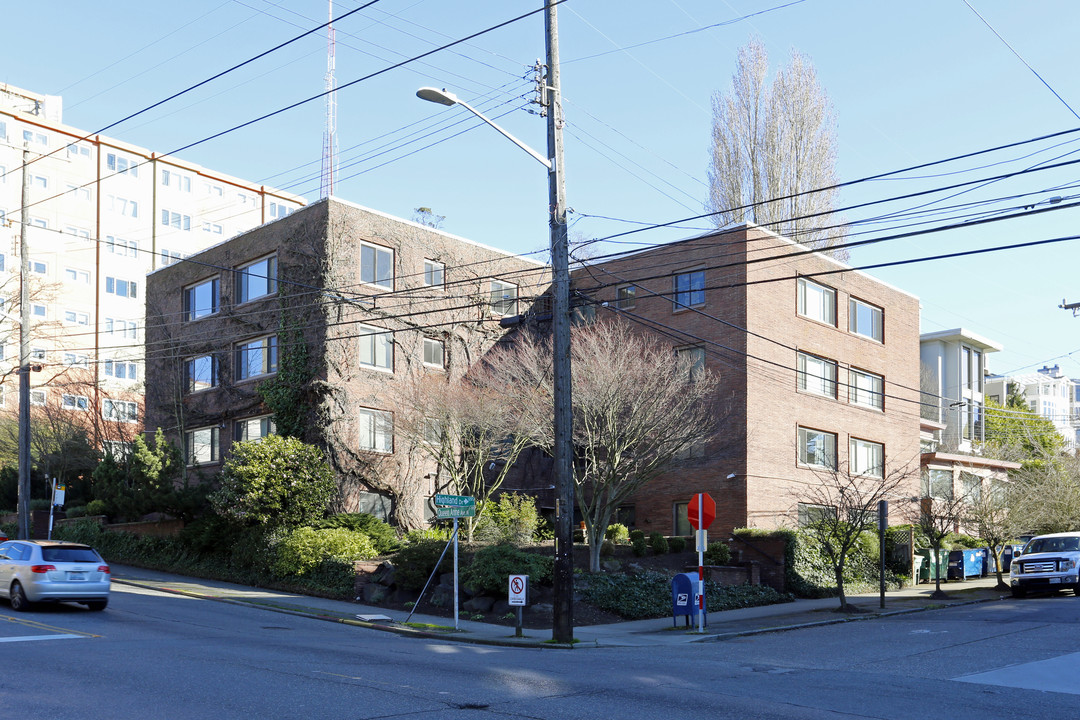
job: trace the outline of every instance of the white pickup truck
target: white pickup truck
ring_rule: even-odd
[[[1029,592],[1048,592],[1064,589],[1071,589],[1075,595],[1080,596],[1080,578],[1077,573],[1080,562],[1080,531],[1036,536],[1025,545],[1021,554],[1013,559],[1010,568],[1010,584],[1013,597],[1023,597]]]

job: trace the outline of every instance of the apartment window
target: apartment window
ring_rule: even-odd
[[[879,307],[874,306],[851,297],[849,301],[849,328],[851,332],[883,343],[883,310]]]
[[[190,466],[218,462],[219,428],[215,427],[206,427],[185,432],[186,464]]]
[[[442,341],[431,338],[424,338],[423,342],[424,364],[429,367],[444,368],[444,345]]]
[[[124,338],[137,339],[138,327],[136,322],[121,319],[105,318],[104,325],[106,333],[110,334],[119,335]]]
[[[72,143],[67,146],[68,159],[90,159],[92,156],[92,151],[90,147],[85,145]]]
[[[118,460],[128,458],[131,454],[133,447],[132,442],[104,440],[103,443],[103,449],[114,458]]]
[[[138,202],[136,201],[117,196],[109,195],[109,208],[122,216],[132,218],[138,218]]]
[[[66,195],[78,201],[89,203],[92,199],[92,194],[90,188],[80,186],[68,183],[66,187]]]
[[[63,355],[63,362],[64,366],[88,369],[89,365],[88,356],[84,354],[65,352]]]
[[[69,394],[63,394],[61,405],[63,409],[84,411],[88,410],[89,402],[88,397]]]
[[[42,304],[31,304],[31,313],[34,317],[43,318],[47,318],[47,307]]]
[[[39,228],[44,229],[48,229],[49,225],[48,221],[46,219],[38,217],[30,217],[30,223],[31,227]]]
[[[186,214],[171,211],[167,209],[161,209],[161,225],[175,229],[187,231],[191,231],[191,216]]]
[[[394,255],[392,250],[383,247],[361,243],[360,276],[361,282],[372,284],[387,288],[393,289],[393,267]]]
[[[104,363],[104,376],[120,380],[138,380],[137,363],[130,361],[106,360]]]
[[[836,508],[824,505],[805,503],[798,503],[798,523],[799,527],[805,527],[835,520],[837,516]]]
[[[921,478],[921,495],[925,498],[935,498],[949,500],[953,499],[953,471],[949,469],[930,468],[923,471]]]
[[[0,271],[6,270],[6,255],[0,252]],[[0,218],[0,222],[2,222],[2,218]]]
[[[882,376],[851,368],[849,372],[849,399],[852,404],[883,410],[884,396],[884,381]]]
[[[47,351],[43,348],[39,348],[35,347],[30,350],[30,360],[45,361],[47,358]]]
[[[444,284],[444,277],[445,267],[443,263],[425,259],[424,264],[424,285],[432,287],[442,287]]]
[[[203,231],[213,234],[223,234],[223,226],[220,224],[207,222],[203,222],[202,227]]]
[[[196,392],[218,386],[218,369],[217,358],[211,355],[192,357],[184,361],[184,381],[187,392]]]
[[[204,188],[205,194],[211,197],[215,197],[219,198],[223,197],[223,187],[219,185],[208,184],[204,184]]]
[[[511,284],[496,280],[492,280],[490,293],[491,295],[491,303],[490,305],[492,313],[499,315],[517,315],[517,301],[518,289],[516,285]]]
[[[138,422],[138,406],[136,402],[105,399],[102,406],[102,415],[105,420],[127,423],[134,423]]]
[[[67,324],[85,326],[89,325],[89,317],[88,313],[70,310],[64,310],[64,322]]]
[[[64,278],[66,282],[89,285],[90,281],[90,271],[72,268],[65,268]]]
[[[616,288],[616,300],[615,305],[617,309],[624,310],[633,309],[636,305],[636,294],[637,288],[633,285],[623,285]]]
[[[168,266],[180,261],[185,256],[181,253],[171,250],[163,249],[160,251],[161,263],[162,266]]]
[[[106,158],[106,168],[114,173],[130,175],[132,177],[137,177],[139,165],[136,161],[115,153],[107,153]]]
[[[84,239],[89,239],[90,235],[88,230],[74,226],[65,226],[63,233],[72,236]],[[0,221],[2,221],[2,212],[0,212]]]
[[[383,411],[368,409],[360,409],[358,415],[360,430],[360,437],[359,446],[361,450],[383,453],[393,453],[393,422],[391,413]]]
[[[884,477],[884,448],[883,444],[851,437],[849,444],[849,463],[852,473],[871,476],[880,478]]]
[[[799,315],[831,325],[836,326],[836,290],[801,277],[797,280],[797,310]]]
[[[31,260],[29,263],[29,269],[31,273],[42,275],[46,275],[48,271],[47,263],[43,261]]]
[[[277,267],[276,256],[271,256],[238,268],[236,275],[238,302],[243,303],[258,298],[277,293]]]
[[[799,426],[797,435],[798,447],[798,461],[800,465],[833,469],[837,468],[836,445],[837,438],[836,434]]]
[[[698,270],[690,272],[675,274],[674,279],[674,302],[676,311],[689,307],[703,305],[705,301],[705,270]]]
[[[44,406],[46,403],[46,391],[43,389],[38,389],[34,390],[31,390],[29,396],[29,401],[31,405],[38,406]]]
[[[971,473],[961,472],[960,477],[962,493],[962,497],[965,503],[973,505],[980,503],[982,498],[982,477]]]
[[[162,185],[178,191],[191,193],[191,177],[177,172],[173,170],[163,169],[161,176]]]
[[[46,134],[29,130],[24,130],[22,134],[24,142],[36,143],[37,145],[48,146],[48,137]]]
[[[293,209],[279,202],[270,202],[269,214],[272,219],[282,218],[288,215],[292,212]]]
[[[706,355],[704,347],[693,346],[676,349],[676,356],[680,366],[688,371],[692,379],[697,379],[704,372]]]
[[[30,183],[31,187],[39,189],[47,190],[49,185],[49,181],[48,177],[41,175],[31,174],[30,179]]]
[[[133,258],[138,256],[138,242],[124,239],[112,236],[107,236],[105,245],[106,249],[109,253],[123,257],[131,257]]]
[[[216,313],[219,308],[219,279],[215,277],[184,289],[184,316],[186,320],[191,321]]]
[[[118,297],[129,298],[137,298],[137,282],[110,277],[105,277],[105,290],[106,294],[112,294]]]
[[[367,367],[393,371],[393,341],[391,333],[382,328],[364,325],[358,325],[359,339],[360,365]]]
[[[236,346],[234,355],[235,369],[235,377],[237,381],[274,373],[277,371],[277,357],[278,345],[276,336],[266,336]]]
[[[234,423],[234,442],[241,442],[258,441],[276,432],[276,427],[272,416],[263,416],[243,420],[239,420]]]
[[[571,323],[573,326],[588,325],[594,324],[596,320],[596,307],[592,304],[580,304],[571,308]],[[590,299],[585,301],[585,303],[591,303]]]
[[[836,362],[802,352],[797,352],[797,381],[799,390],[832,398],[837,398],[837,366]]]

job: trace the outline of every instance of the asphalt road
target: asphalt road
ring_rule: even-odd
[[[744,718],[748,719],[853,718],[1012,718],[1077,717],[1080,695],[1080,599],[1067,596],[1013,600],[708,643],[652,648],[577,648],[573,650],[490,647],[406,637],[245,606],[189,598],[115,584],[109,608],[97,614],[79,606],[45,606],[17,614],[0,600],[0,710],[5,716],[47,719],[138,718],[332,718],[337,719],[578,718],[599,719]]]

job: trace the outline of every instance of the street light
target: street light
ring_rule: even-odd
[[[573,640],[573,517],[575,507],[572,468],[572,422],[570,348],[569,266],[565,187],[562,171],[563,159],[561,98],[559,93],[557,36],[554,3],[546,14],[547,46],[547,77],[545,86],[548,108],[548,157],[544,157],[450,92],[428,87],[422,88],[415,93],[421,99],[446,106],[461,105],[548,168],[550,246],[553,280],[553,319],[552,323],[554,431],[553,468],[556,502],[553,614],[553,641],[570,644]]]

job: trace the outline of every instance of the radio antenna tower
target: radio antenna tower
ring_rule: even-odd
[[[326,122],[324,130],[320,188],[320,197],[324,198],[333,195],[334,189],[334,179],[338,150],[336,132],[336,118],[337,112],[335,66],[335,32],[332,25],[333,13],[333,0],[329,0],[329,23],[327,27],[327,70],[325,78],[326,102]]]

